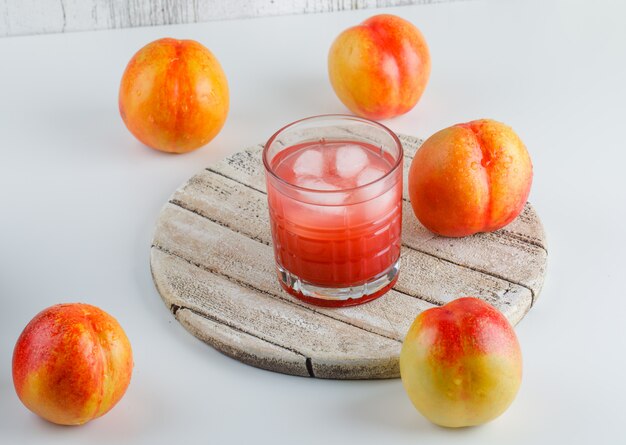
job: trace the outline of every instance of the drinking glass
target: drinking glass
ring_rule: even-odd
[[[401,242],[402,205],[403,149],[398,137],[383,125],[366,119],[345,115],[320,115],[293,122],[278,131],[266,142],[263,153],[271,228],[279,282],[285,290],[301,300],[317,305],[339,307],[363,303],[379,297],[392,287],[398,277]]]

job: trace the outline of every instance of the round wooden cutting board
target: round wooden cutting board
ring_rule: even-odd
[[[323,378],[344,379],[394,378],[399,376],[398,358],[404,336],[417,314],[426,309],[444,304],[461,296],[476,296],[494,305],[514,324],[520,321],[536,300],[543,283],[547,258],[545,238],[541,223],[531,205],[527,204],[520,216],[503,230],[458,239],[441,237],[428,232],[416,219],[411,208],[406,187],[406,176],[412,158],[422,140],[400,135],[405,151],[405,183],[403,217],[403,243],[399,278],[393,289],[381,298],[363,305],[338,309],[314,307],[299,301],[282,290],[276,277],[268,216],[261,145],[237,153],[197,174],[175,192],[159,215],[151,251],[151,269],[157,289],[176,319],[192,334],[224,353],[244,363],[282,373]]]

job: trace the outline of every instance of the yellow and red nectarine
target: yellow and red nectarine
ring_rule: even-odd
[[[465,297],[453,301],[441,307],[429,309],[418,315],[405,337],[400,356],[400,371],[403,384],[414,406],[431,422],[445,427],[459,427],[477,425],[490,421],[503,413],[512,402],[519,389],[522,373],[522,359],[519,344],[514,331],[508,321],[497,309],[477,298]]]
[[[414,107],[422,95],[427,84],[431,68],[430,54],[425,40],[421,32],[411,23],[395,15],[384,14],[372,17],[360,24],[343,31],[336,39],[330,49],[328,57],[328,70],[331,83],[339,99],[355,114],[372,119],[380,119],[389,118],[406,113]]]

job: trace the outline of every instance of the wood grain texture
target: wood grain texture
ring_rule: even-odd
[[[257,367],[290,374],[342,379],[389,378],[398,376],[398,357],[403,337],[416,315],[422,311],[465,295],[473,295],[492,303],[514,324],[520,321],[533,304],[541,289],[547,258],[545,239],[539,218],[528,203],[519,219],[497,232],[459,239],[442,238],[429,232],[415,219],[405,196],[400,275],[394,289],[384,296],[365,305],[336,309],[309,306],[283,291],[276,278],[266,202],[264,171],[260,159],[261,145],[237,153],[199,173],[178,189],[164,207],[157,222],[151,255],[151,264],[155,284],[164,301],[181,324],[194,335],[229,356]],[[421,142],[419,139],[402,136],[407,165]]]
[[[327,12],[346,10],[428,3],[433,3],[452,0],[228,0],[145,0],[140,1],[126,0],[0,0],[0,36],[7,36],[132,27],[204,22],[213,20],[243,18],[289,14]]]

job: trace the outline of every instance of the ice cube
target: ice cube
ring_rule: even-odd
[[[344,178],[353,178],[367,166],[369,161],[368,156],[364,149],[357,145],[344,145],[337,149],[335,164],[337,174]]]
[[[298,186],[313,190],[324,191],[340,190],[339,188],[321,179],[315,177],[307,176],[300,176],[296,178],[296,183]]]
[[[357,186],[362,186],[373,182],[379,179],[384,176],[386,172],[384,170],[380,169],[370,166],[368,166],[361,171],[358,176],[356,180]]]
[[[372,199],[359,204],[360,214],[359,214],[361,218],[365,218],[373,220],[380,220],[388,217],[396,208],[396,211],[401,202],[398,188],[395,187]]]
[[[298,157],[294,163],[293,170],[296,176],[310,176],[321,177],[324,172],[324,161],[322,153],[316,150],[306,150]]]
[[[337,191],[341,190],[339,187],[324,181],[318,178],[310,177],[299,177],[297,180],[297,185],[309,189],[320,191]],[[338,205],[343,203],[346,197],[346,193],[317,193],[307,199],[307,201],[314,201],[320,205]]]
[[[376,181],[385,175],[386,171],[372,166],[368,166],[359,174],[356,180],[356,185],[360,187],[365,186],[360,190],[359,197],[363,200],[368,200],[376,197],[383,193],[388,185],[385,181]]]

